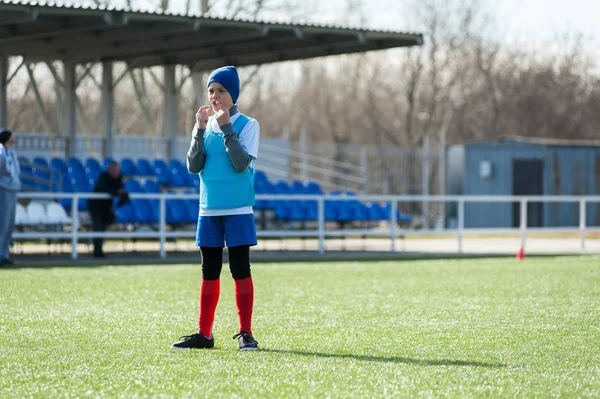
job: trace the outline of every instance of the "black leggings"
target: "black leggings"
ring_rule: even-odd
[[[222,255],[223,253],[223,248],[213,247],[201,247],[202,261],[202,278],[206,280],[216,280],[220,278],[223,261]],[[244,279],[251,276],[249,257],[249,246],[239,246],[235,247],[228,247],[230,271],[234,280]]]

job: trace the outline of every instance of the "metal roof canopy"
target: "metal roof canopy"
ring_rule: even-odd
[[[3,0],[0,4],[0,53],[7,55],[20,55],[31,61],[67,60],[82,63],[102,61],[126,61],[133,67],[142,67],[173,64],[181,64],[206,70],[225,65],[242,66],[409,46],[422,44],[424,38],[419,34],[317,25],[282,23],[211,17],[207,15],[184,15],[145,12],[92,6],[44,5],[44,3],[10,2]]]
[[[125,62],[131,68],[165,65],[165,93],[174,88],[169,83],[174,77],[174,69],[167,66],[186,65],[193,71],[206,71],[225,65],[244,66],[418,45],[424,43],[422,34],[313,24],[273,22],[260,20],[232,19],[199,14],[176,14],[164,12],[152,12],[106,6],[48,3],[23,0],[0,0],[0,59],[0,99],[0,125],[6,124],[6,94],[7,56],[22,56],[26,62],[61,61],[65,62],[65,83],[70,83],[67,88],[74,90],[73,79],[76,64],[102,62],[111,73],[103,73],[104,81],[112,82],[112,61]],[[73,121],[73,115],[66,116],[68,127]],[[70,126],[68,135],[74,137],[74,126]],[[173,129],[173,115],[169,115],[170,128]],[[165,94],[165,102],[175,101]],[[112,90],[102,89],[105,95]]]

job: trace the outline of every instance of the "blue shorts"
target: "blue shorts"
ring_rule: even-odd
[[[200,216],[198,220],[196,239],[196,246],[211,247],[224,247],[226,242],[227,247],[246,246],[252,246],[257,245],[256,227],[253,214],[244,214],[242,215],[214,216]]]

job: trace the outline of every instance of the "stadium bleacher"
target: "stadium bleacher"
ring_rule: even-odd
[[[49,160],[39,156],[31,160],[20,155],[19,160],[22,172],[23,191],[40,192],[71,193],[76,192],[87,193],[91,192],[100,173],[113,159],[108,157],[103,160],[89,158],[84,161],[74,156],[66,160],[56,157]],[[119,161],[127,192],[133,193],[156,193],[167,192],[198,193],[200,184],[198,175],[189,173],[183,163],[175,159],[167,163],[160,159],[139,159],[135,162],[129,158],[124,158]],[[391,205],[374,202],[364,202],[346,198],[355,196],[354,192],[331,192],[330,194],[341,199],[326,199],[325,204],[325,221],[338,223],[342,225],[353,222],[373,222],[390,220]],[[263,218],[267,213],[276,220],[287,222],[315,222],[318,218],[318,204],[316,200],[261,200],[256,200],[255,209]],[[255,174],[255,194],[318,195],[325,194],[317,181],[270,181],[266,173],[258,169]],[[131,199],[130,204],[118,208],[116,214],[116,222],[127,224],[155,224],[159,222],[159,201],[152,199]],[[199,204],[197,199],[169,199],[166,208],[166,220],[169,225],[196,224]],[[61,222],[68,223],[71,209],[71,199],[63,199],[58,202],[65,212],[53,218],[60,218]],[[41,218],[50,211],[59,212],[53,204],[51,209],[40,209],[35,207],[35,218]],[[410,222],[412,217],[397,211],[397,222]],[[87,211],[87,200],[80,199],[78,205],[80,211]],[[25,217],[32,217],[27,210]]]

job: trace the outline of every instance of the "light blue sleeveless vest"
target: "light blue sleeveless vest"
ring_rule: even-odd
[[[204,135],[204,150],[206,155],[203,170],[199,173],[200,179],[200,209],[229,209],[249,206],[253,206],[255,201],[254,182],[254,161],[242,172],[237,172],[233,166],[226,151],[223,138],[223,133],[217,133],[207,126]],[[250,119],[241,113],[233,124],[233,128],[238,136]]]

